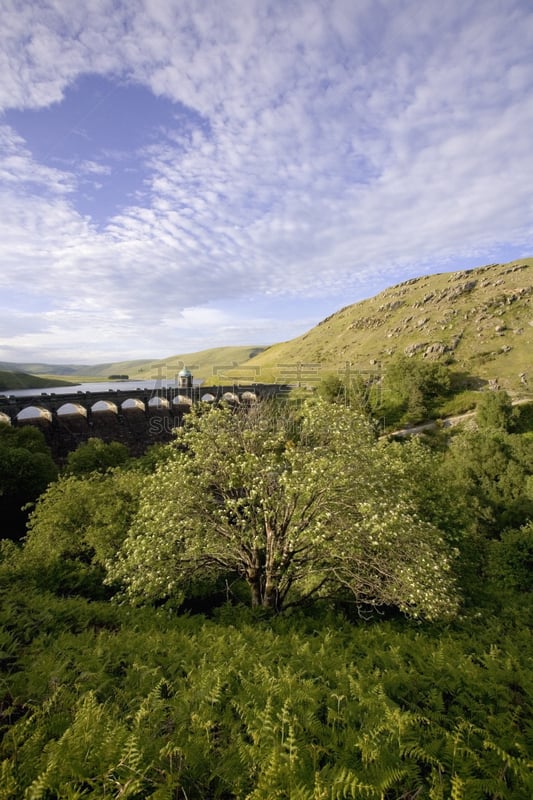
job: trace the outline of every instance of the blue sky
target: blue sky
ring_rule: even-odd
[[[227,344],[266,344],[293,338],[338,309],[410,277],[504,261],[533,254],[533,7],[530,0],[441,1],[385,0],[9,0],[0,1],[0,360],[92,363],[128,358],[161,357]]]

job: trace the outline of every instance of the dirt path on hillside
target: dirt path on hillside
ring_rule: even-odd
[[[437,422],[433,420],[418,425],[403,428],[384,435],[385,436],[392,436],[403,437],[423,432],[429,430],[437,429]],[[440,424],[445,428],[454,427],[470,418],[474,418],[477,411],[471,411],[463,414],[443,418]],[[512,405],[519,405],[532,402],[533,398],[528,397],[517,399],[512,401]]]

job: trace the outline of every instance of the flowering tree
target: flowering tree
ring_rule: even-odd
[[[109,580],[121,582],[131,599],[154,599],[185,592],[193,581],[231,573],[240,575],[249,586],[252,605],[278,610],[287,605],[314,596],[329,596],[348,591],[360,605],[394,605],[409,613],[433,618],[454,612],[456,605],[450,552],[439,530],[421,517],[396,449],[378,442],[366,421],[349,409],[317,402],[302,408],[297,415],[284,413],[284,407],[263,403],[249,410],[216,409],[187,417],[185,426],[178,430],[173,455],[145,480],[136,517],[116,559],[108,564]]]

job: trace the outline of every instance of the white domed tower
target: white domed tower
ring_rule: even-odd
[[[191,372],[185,367],[178,373],[178,389],[192,389],[193,383],[193,377]]]

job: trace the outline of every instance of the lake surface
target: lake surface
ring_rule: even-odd
[[[129,389],[144,389],[153,390],[161,388],[173,388],[178,389],[176,381],[150,379],[152,380],[135,380],[91,382],[75,384],[69,386],[47,387],[42,387],[30,389],[12,390],[8,390],[0,391],[0,395],[20,397],[35,396],[42,394],[72,394],[79,391],[84,392],[99,392],[111,390],[117,390],[126,391]],[[194,386],[200,386],[203,382],[199,380],[193,380]]]

